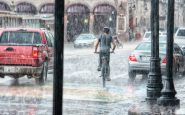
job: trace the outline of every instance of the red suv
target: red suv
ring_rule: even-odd
[[[51,32],[43,29],[25,28],[6,28],[2,30],[2,33],[0,39],[0,77],[4,78],[5,75],[15,78],[23,77],[23,76],[27,75],[28,78],[35,78],[36,82],[36,83],[40,85],[44,83],[47,77],[48,68],[52,68],[53,66],[53,61],[54,37]]]

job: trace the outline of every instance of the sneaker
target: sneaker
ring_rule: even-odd
[[[101,71],[101,67],[99,67],[98,66],[97,71]]]
[[[107,81],[111,81],[111,78],[106,78]]]

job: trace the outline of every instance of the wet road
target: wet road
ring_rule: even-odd
[[[65,45],[64,60],[64,89],[63,96],[64,94],[63,113],[65,115],[122,115],[127,114],[128,107],[138,99],[137,97],[141,98],[146,89],[145,90],[146,81],[142,81],[138,76],[134,86],[128,85],[127,62],[127,58],[130,52],[135,46],[138,43],[133,43],[131,44],[125,44],[122,49],[117,49],[114,54],[111,55],[110,68],[111,66],[111,81],[107,83],[107,86],[104,90],[102,87],[101,78],[99,77],[100,73],[96,70],[98,63],[98,55],[93,53],[94,50],[90,48],[75,49],[70,45]],[[0,112],[2,115],[6,115],[7,112],[17,115],[25,115],[29,114],[34,115],[52,115],[52,108],[53,74],[48,74],[48,80],[44,86],[37,86],[34,79],[20,78],[18,82],[11,78],[7,77],[3,79],[0,79]]]
[[[20,78],[18,81],[14,79],[7,76],[8,77],[2,78],[0,80],[0,115],[51,115],[52,113],[52,93],[53,89],[52,84],[53,79],[51,78],[53,77],[52,74],[48,74],[48,80],[44,86],[39,86],[35,84],[35,80],[33,79],[29,79],[26,77]]]
[[[112,80],[106,84],[106,88],[102,88],[102,82],[100,77],[100,72],[97,71],[98,59],[98,55],[93,53],[94,49],[75,49],[71,47],[67,47],[64,54],[65,55],[64,70],[64,102],[63,104],[64,108],[63,114],[66,115],[128,115],[128,109],[132,106],[141,102],[145,102],[147,81],[146,79],[142,79],[142,76],[140,75],[137,76],[135,81],[132,85],[128,83],[128,74],[127,60],[128,56],[138,43],[132,43],[130,44],[125,44],[122,49],[117,49],[114,54],[111,55],[110,67],[111,71],[110,75]],[[181,109],[176,111],[177,115],[184,113],[185,102],[183,101],[185,98],[184,94],[185,90],[183,90],[185,86],[184,81],[185,81],[185,77],[181,76],[174,79],[176,90],[178,92],[177,96],[181,101]]]
[[[110,63],[111,73],[110,75],[112,80],[106,84],[106,88],[104,90],[102,87],[102,79],[99,77],[101,73],[96,70],[98,65],[98,55],[93,53],[94,49],[86,48],[85,50],[84,48],[74,49],[69,47],[70,51],[65,50],[64,56],[65,54],[64,71],[64,110],[64,115],[69,115],[67,114],[74,115],[127,115],[128,107],[137,99],[135,98],[145,92],[145,81],[141,80],[141,76],[137,77],[134,87],[128,84],[127,63],[127,58],[130,53],[132,49],[134,49],[137,43],[128,44],[124,45],[122,49],[117,49],[114,54],[111,55],[111,59]]]
[[[93,49],[75,49],[70,45],[66,45],[65,49],[64,72],[64,104],[63,102],[64,108],[64,113],[66,115],[79,113],[81,115],[92,114],[110,114],[114,111],[120,100],[124,99],[122,93],[127,92],[125,89],[120,87],[126,87],[127,79],[127,72],[126,67],[127,63],[126,59],[129,52],[127,49],[121,49],[117,50],[115,54],[111,55],[111,71],[112,81],[107,84],[107,89],[102,89],[101,80],[102,79],[98,77],[100,73],[96,71],[98,55],[93,54]],[[0,108],[1,106],[0,113],[3,115],[9,114],[16,115],[25,115],[29,114],[34,115],[52,115],[52,104],[53,78],[53,74],[48,74],[48,79],[44,86],[40,86],[36,85],[34,79],[27,79],[27,77],[21,78],[17,81],[12,78],[8,77],[2,78],[0,80]],[[126,78],[124,81],[123,77]],[[82,106],[86,105],[86,107]],[[114,97],[117,96],[117,98]]]

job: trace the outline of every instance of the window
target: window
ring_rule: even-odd
[[[47,41],[49,47],[53,47],[52,38],[52,36],[48,33],[50,32],[45,32],[46,37]]]
[[[8,44],[12,43],[17,44],[41,44],[41,38],[39,33],[29,32],[5,32],[1,34],[3,35],[2,36],[0,40],[0,44],[1,43],[5,44],[4,43]]]
[[[185,30],[181,29],[179,29],[177,36],[185,36]]]
[[[182,55],[183,54],[182,51],[179,46],[175,45],[174,46],[174,52],[175,54],[179,54]]]

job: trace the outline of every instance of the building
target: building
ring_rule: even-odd
[[[123,41],[127,41],[131,32],[133,39],[136,32],[140,32],[142,35],[146,31],[150,30],[150,18],[151,0],[100,0],[102,1],[94,0],[65,0],[65,15],[64,19],[65,31],[65,41],[73,41],[74,37],[82,33],[90,32],[99,35],[103,27],[106,26],[110,27],[112,34],[120,33],[120,39]],[[36,0],[32,1],[28,0],[9,0],[11,1],[4,0],[0,0],[0,27],[4,27],[11,26],[15,27],[19,26],[28,27],[49,27],[54,31],[54,0]],[[185,16],[182,14],[185,9],[183,0],[177,0],[175,6],[175,27],[185,26]],[[167,23],[166,24],[167,17],[167,0],[160,0],[160,13],[159,11],[160,29],[165,31]]]
[[[49,26],[53,27],[54,21],[54,0],[45,0],[44,2],[41,0],[36,1],[24,0],[14,0],[10,1],[4,0],[0,0],[0,27],[16,27],[20,26],[25,27],[45,27],[49,25]]]

